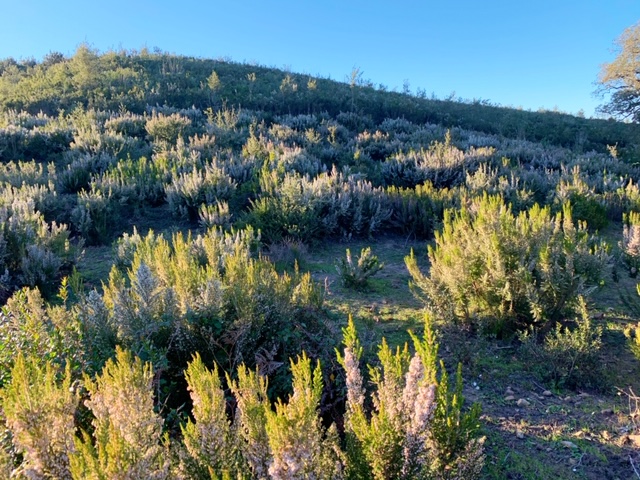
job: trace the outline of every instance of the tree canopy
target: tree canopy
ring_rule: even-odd
[[[603,65],[600,74],[599,82],[605,92],[611,92],[611,97],[609,102],[601,107],[601,111],[606,113],[636,122],[640,122],[640,22],[625,30],[616,41],[619,51],[617,57],[611,62]]]

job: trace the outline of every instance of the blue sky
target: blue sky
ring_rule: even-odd
[[[359,68],[364,79],[401,90],[406,79],[413,93],[419,88],[440,98],[453,94],[457,98],[489,100],[493,103],[534,110],[545,108],[575,113],[582,109],[590,117],[601,100],[593,96],[600,65],[614,58],[613,41],[624,29],[640,21],[640,0],[544,0],[527,2],[514,0],[424,0],[420,1],[302,0],[167,1],[163,0],[64,0],[0,0],[3,21],[0,30],[0,58],[41,58],[52,50],[72,55],[78,45],[84,42],[99,50],[155,48],[174,53],[211,58],[223,57],[346,81],[353,68]]]

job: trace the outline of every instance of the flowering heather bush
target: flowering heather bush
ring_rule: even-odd
[[[185,375],[193,404],[192,414],[194,420],[189,419],[185,425],[181,427],[184,445],[189,455],[195,463],[194,468],[203,479],[211,471],[218,475],[234,473],[241,471],[239,446],[236,441],[236,430],[232,430],[231,424],[226,413],[226,403],[225,394],[222,387],[217,366],[211,371],[206,368],[202,361],[200,356],[196,354],[186,370]]]
[[[412,335],[416,354],[410,355],[407,345],[393,352],[383,340],[378,353],[379,367],[368,367],[375,389],[372,394],[373,411],[369,414],[365,411],[365,394],[363,377],[360,371],[359,363],[362,352],[352,319],[344,330],[344,353],[337,358],[345,370],[347,393],[345,420],[345,443],[347,459],[347,478],[395,479],[406,478],[460,478],[469,479],[478,478],[484,462],[482,440],[478,438],[479,405],[474,405],[469,412],[463,413],[462,381],[459,369],[454,389],[450,387],[447,372],[441,364],[438,376],[437,355],[438,348],[428,322],[423,341]]]
[[[236,184],[224,171],[214,164],[207,164],[203,170],[194,169],[190,172],[174,176],[172,183],[165,188],[167,201],[175,215],[195,220],[198,218],[198,211],[201,205],[227,200],[231,197],[236,188]]]
[[[0,401],[7,426],[12,431],[12,441],[17,453],[23,454],[22,464],[11,474],[17,478],[40,478],[71,479],[69,467],[69,456],[74,450],[74,415],[79,399],[71,383],[71,364],[67,364],[62,381],[58,381],[59,373],[51,362],[44,363],[41,357],[33,356],[25,357],[22,353],[18,353],[11,374],[11,381],[5,385],[1,393]]]
[[[267,408],[265,429],[269,444],[271,458],[269,462],[268,472],[271,478],[281,480],[323,479],[330,480],[343,478],[340,452],[337,433],[333,428],[325,434],[318,413],[323,386],[320,364],[312,371],[310,359],[304,354],[295,361],[291,359],[293,393],[285,404],[281,399],[275,404],[275,411]]]
[[[620,243],[620,247],[623,252],[624,260],[630,268],[635,269],[635,274],[640,266],[640,213],[632,212],[623,214],[623,230],[622,239]]]
[[[89,191],[82,190],[77,197],[77,203],[71,212],[71,222],[75,230],[90,244],[100,244],[106,242],[113,234],[114,230],[113,226],[119,224],[122,205],[119,198],[116,197],[111,190],[102,191],[96,184],[92,184]]]
[[[168,145],[175,144],[178,138],[184,138],[192,124],[192,120],[185,116],[175,113],[168,115],[155,113],[146,121],[145,128],[147,132],[154,142],[159,145]]]
[[[131,353],[117,348],[115,360],[111,358],[94,381],[85,377],[85,384],[90,398],[84,402],[94,416],[92,423],[94,430],[92,436],[85,432],[82,440],[75,439],[75,452],[70,454],[71,470],[74,479],[133,478],[142,478],[158,480],[171,478],[169,470],[168,439],[162,435],[163,419],[154,411],[153,384],[153,371],[150,363],[145,364],[138,358],[133,359]]]
[[[41,127],[27,128],[10,124],[0,129],[0,159],[4,161],[33,160],[41,162],[52,161],[56,159],[63,151],[67,149],[72,138],[71,130],[63,129],[56,131],[48,131]]]
[[[7,295],[17,287],[23,286],[38,287],[46,294],[51,294],[62,270],[70,268],[77,260],[80,248],[71,244],[69,240],[70,235],[66,225],[59,225],[55,222],[47,223],[40,212],[35,209],[35,203],[33,199],[14,198],[13,200],[7,199],[7,204],[1,204],[4,199],[0,199],[0,273],[0,295]],[[25,197],[25,192],[12,192]],[[5,194],[9,193],[6,189]]]
[[[253,203],[247,221],[260,230],[268,242],[277,241],[284,237],[291,237],[307,242],[320,238],[333,235],[344,237],[357,236],[368,237],[384,228],[385,222],[391,217],[391,211],[386,204],[383,189],[373,187],[371,183],[363,180],[348,170],[340,172],[335,168],[329,173],[323,173],[312,179],[294,174],[285,174],[281,180],[275,171],[264,174],[261,179],[261,184],[264,194]]]
[[[324,428],[320,415],[323,380],[319,361],[314,369],[306,353],[291,361],[292,391],[287,400],[278,400],[273,406],[267,397],[267,378],[241,364],[234,377],[225,376],[236,411],[228,416],[228,399],[216,366],[210,371],[197,354],[184,371],[193,406],[190,419],[181,427],[182,438],[169,443],[168,436],[162,434],[163,420],[154,410],[153,367],[119,347],[95,378],[83,377],[87,393],[84,404],[92,413],[92,430],[77,436],[74,424],[79,398],[71,383],[70,366],[61,380],[51,361],[44,366],[40,356],[17,357],[11,379],[0,393],[1,402],[16,449],[25,455],[19,471],[40,478],[102,479],[107,478],[216,478],[329,479],[476,478],[483,462],[482,443],[477,437],[479,407],[464,413],[460,372],[452,389],[444,368],[437,366],[437,346],[429,326],[424,340],[413,337],[415,354],[411,356],[407,346],[394,352],[383,342],[378,352],[379,366],[368,368],[375,388],[371,396],[373,409],[370,413],[359,363],[362,352],[352,320],[344,331],[345,350],[338,358],[346,373],[345,439],[342,443],[335,427]]]
[[[428,149],[422,149],[418,152],[412,150],[405,154],[399,153],[383,163],[383,173],[386,184],[402,187],[414,187],[429,181],[439,188],[449,188],[462,182],[465,169],[475,169],[479,161],[493,156],[495,150],[491,148],[472,148],[465,153],[452,144],[450,132],[447,132],[444,143],[436,141],[430,145]]]
[[[565,205],[562,213],[552,216],[549,207],[542,208],[536,205],[516,217],[500,197],[492,197],[485,195],[458,211],[446,211],[442,232],[436,234],[436,245],[428,249],[431,266],[428,278],[421,273],[413,254],[405,259],[413,280],[411,289],[424,300],[430,310],[448,320],[481,326],[494,333],[508,332],[534,324],[547,329],[574,309],[578,296],[587,292],[589,286],[596,285],[609,258],[603,245],[587,233],[585,225],[574,226],[569,204]]]
[[[267,478],[270,460],[269,440],[266,429],[266,412],[271,408],[267,393],[267,378],[260,374],[258,370],[252,371],[241,365],[237,371],[236,380],[227,375],[227,382],[236,400],[237,407],[234,417],[234,427],[238,437],[238,446],[243,459],[251,472],[254,478]]]

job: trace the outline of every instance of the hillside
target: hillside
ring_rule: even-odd
[[[632,148],[640,142],[640,131],[636,125],[604,120],[587,119],[554,112],[532,112],[494,106],[482,100],[468,102],[428,99],[425,90],[412,95],[388,91],[382,84],[376,87],[372,81],[363,79],[359,71],[345,72],[346,81],[337,81],[255,65],[173,55],[162,52],[128,51],[100,53],[82,45],[70,59],[53,52],[40,62],[28,60],[19,63],[10,58],[0,61],[0,108],[57,115],[60,110],[69,112],[78,105],[99,110],[118,111],[122,106],[132,113],[144,113],[149,106],[164,105],[183,109],[193,107],[203,110],[209,107],[219,107],[224,103],[230,107],[241,105],[245,109],[262,111],[270,115],[327,113],[333,117],[342,112],[354,112],[377,125],[387,118],[403,118],[417,124],[428,123],[460,128],[582,150],[605,151],[606,145],[618,145],[618,149]],[[217,81],[208,82],[214,71]]]
[[[544,478],[629,478],[637,465],[640,313],[635,281],[640,263],[640,126],[549,112],[533,112],[384,91],[354,74],[346,83],[258,66],[143,51],[98,53],[82,46],[71,59],[52,53],[41,62],[0,61],[0,273],[0,294],[4,305],[0,320],[0,382],[5,430],[0,465],[5,474],[82,478],[119,468],[156,473],[158,478],[267,478],[283,478],[298,467],[300,478]]]

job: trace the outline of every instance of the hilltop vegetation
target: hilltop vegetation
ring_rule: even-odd
[[[496,422],[495,400],[504,384],[497,380],[485,398],[467,382],[464,393],[488,404],[487,426],[481,426],[480,405],[464,404],[462,363],[476,375],[535,385],[560,399],[587,390],[619,410],[613,387],[637,383],[638,363],[620,335],[626,326],[632,347],[639,300],[626,294],[640,263],[639,125],[545,112],[530,112],[376,89],[354,71],[346,83],[257,66],[142,51],[98,53],[82,45],[71,59],[52,53],[41,62],[0,61],[0,290],[4,303],[0,325],[0,384],[6,434],[2,452],[4,471],[35,478],[109,478],[122,469],[161,478],[503,478],[508,468],[525,476],[524,466],[494,461],[505,441]],[[609,463],[631,452],[622,440],[606,443],[580,471],[584,478],[601,478]],[[392,252],[379,253],[392,262],[383,267],[374,254],[384,238],[399,239]],[[379,337],[389,320],[394,336],[391,347]],[[354,243],[363,247],[356,263],[345,248]],[[426,328],[407,345],[406,327]],[[441,364],[435,330],[446,347]],[[324,252],[339,245],[340,254],[329,260]],[[380,301],[393,317],[381,322]],[[138,400],[131,405],[120,404],[122,394]],[[365,361],[372,365],[366,377],[359,368]],[[385,281],[370,278],[388,270]],[[517,403],[525,412],[532,399]]]

